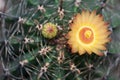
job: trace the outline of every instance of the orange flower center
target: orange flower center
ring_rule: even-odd
[[[94,38],[93,31],[89,28],[85,27],[81,29],[79,33],[79,37],[82,42],[86,44],[88,44],[92,42]]]

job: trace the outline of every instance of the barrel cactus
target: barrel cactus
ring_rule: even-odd
[[[120,78],[119,68],[120,64],[119,54],[120,50],[119,39],[119,27],[120,25],[118,21],[120,20],[119,9],[120,9],[119,4],[119,0],[15,0],[5,0],[4,8],[2,6],[0,9],[0,26],[1,24],[0,31],[0,64],[0,76],[1,80],[119,80]],[[0,1],[4,1],[4,0],[0,0]]]

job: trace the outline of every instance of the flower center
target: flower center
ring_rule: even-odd
[[[82,42],[86,44],[88,44],[92,42],[94,38],[93,31],[89,28],[85,27],[81,29],[79,33],[79,37]]]
[[[51,25],[49,28],[48,26],[48,32],[51,33],[53,32],[53,29]]]
[[[84,34],[86,38],[90,38],[92,34],[93,33],[89,30],[87,30]]]

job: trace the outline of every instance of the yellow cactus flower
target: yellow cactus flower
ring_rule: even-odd
[[[82,11],[81,15],[80,13],[79,13],[75,15],[72,22],[70,24],[70,28],[72,30],[68,32],[68,44],[70,45],[72,52],[73,53],[77,53],[77,52],[81,55],[86,53],[90,54],[94,53],[100,56],[104,55],[103,54],[102,51],[106,50],[106,45],[105,47],[106,43],[108,43],[110,41],[110,37],[109,36],[111,33],[108,28],[109,24],[103,20],[103,16],[99,14],[96,14],[96,11],[91,12],[89,11]]]
[[[43,26],[42,31],[42,35],[46,38],[50,38],[48,39],[54,38],[57,34],[57,30],[58,32],[57,27],[57,26],[51,23],[47,23]]]

